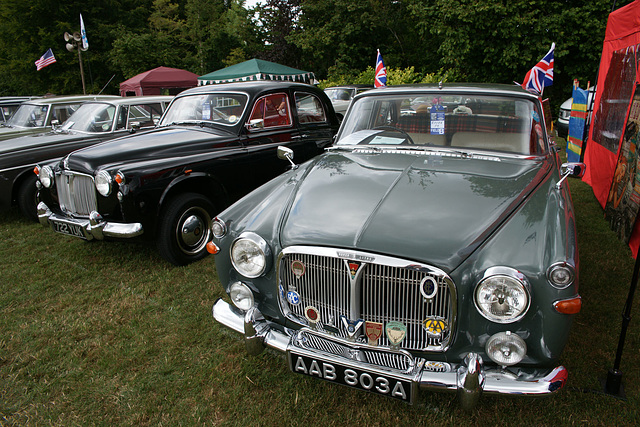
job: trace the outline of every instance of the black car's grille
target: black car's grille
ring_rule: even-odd
[[[63,171],[62,174],[56,175],[55,180],[60,207],[63,212],[76,216],[84,217],[88,217],[91,212],[97,209],[96,192],[93,177],[89,175],[73,173],[68,171]]]
[[[432,267],[393,258],[322,248],[294,247],[287,249],[281,254],[278,271],[281,287],[281,301],[287,315],[298,323],[309,324],[305,318],[305,309],[311,306],[318,310],[320,327],[332,331],[342,338],[348,336],[341,317],[353,320],[360,319],[385,325],[392,321],[402,322],[407,328],[406,337],[399,347],[410,350],[441,351],[447,348],[455,323],[455,288],[450,278],[443,272]],[[425,280],[438,286],[431,298],[426,299],[420,289]],[[434,328],[428,331],[424,323],[430,321],[440,326],[434,335]],[[378,343],[384,346],[390,346],[383,327],[382,335]],[[365,325],[360,328],[360,340],[364,340]],[[295,297],[287,298],[292,292]]]

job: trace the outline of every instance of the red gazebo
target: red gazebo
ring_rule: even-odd
[[[120,84],[120,96],[162,95],[164,90],[168,90],[168,95],[175,95],[185,89],[197,86],[199,75],[185,70],[162,66],[139,74],[125,81]]]

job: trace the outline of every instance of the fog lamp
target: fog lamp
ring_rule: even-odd
[[[230,287],[229,291],[229,295],[231,299],[235,306],[244,311],[249,310],[254,304],[254,298],[252,292],[248,286],[241,282],[234,282]]]
[[[516,334],[508,331],[495,334],[489,339],[485,347],[485,350],[489,358],[497,364],[504,366],[509,366],[517,364],[523,359],[526,354],[527,349],[526,344],[523,339]]]

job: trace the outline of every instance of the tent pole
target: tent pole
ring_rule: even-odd
[[[604,389],[605,393],[614,395],[625,398],[622,386],[622,372],[619,370],[626,336],[626,332],[631,319],[631,312],[634,295],[637,286],[640,269],[640,256],[637,256],[635,263],[632,278],[626,303],[622,315],[622,320],[621,331],[617,350],[613,368],[608,371]]]

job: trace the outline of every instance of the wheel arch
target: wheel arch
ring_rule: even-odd
[[[160,198],[156,211],[156,217],[160,216],[167,203],[171,201],[176,195],[184,193],[198,193],[208,198],[215,207],[217,211],[220,211],[229,204],[229,196],[223,184],[213,176],[205,173],[193,173],[175,179],[166,187]],[[158,227],[158,220],[154,226]]]

